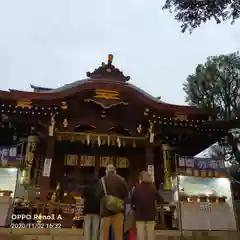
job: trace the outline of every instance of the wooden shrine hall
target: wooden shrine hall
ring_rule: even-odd
[[[165,190],[171,190],[171,177],[176,169],[176,157],[181,156],[193,156],[202,151],[228,133],[228,129],[233,126],[232,124],[214,120],[216,115],[212,110],[201,109],[190,106],[181,106],[168,104],[148,94],[129,82],[130,77],[126,76],[112,64],[113,56],[109,54],[108,61],[92,72],[87,72],[87,78],[56,89],[44,88],[32,86],[34,92],[25,92],[16,90],[0,91],[1,127],[0,131],[2,136],[0,140],[2,146],[9,146],[20,143],[24,144],[21,166],[24,170],[22,176],[24,185],[32,184],[40,189],[40,198],[44,201],[49,197],[49,193],[54,191],[59,184],[65,197],[69,192],[73,196],[81,195],[81,189],[93,175],[103,176],[105,172],[104,167],[111,162],[117,167],[118,173],[124,177],[130,186],[137,183],[139,172],[144,169],[148,170],[152,176],[157,187],[162,182]]]

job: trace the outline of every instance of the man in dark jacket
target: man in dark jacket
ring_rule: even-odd
[[[83,212],[85,216],[84,223],[84,236],[85,240],[96,240],[99,238],[99,234],[100,214],[100,199],[97,193],[98,187],[98,179],[94,177],[93,177],[89,179],[87,186],[83,189],[84,207]]]
[[[127,185],[125,181],[121,176],[117,175],[115,166],[109,164],[106,168],[106,176],[100,181],[99,186],[99,195],[101,200],[100,209],[101,220],[100,235],[100,239],[103,240],[108,240],[109,238],[109,230],[111,225],[115,235],[115,240],[122,240],[123,238],[124,211],[124,208],[121,212],[115,213],[114,213],[107,209],[104,199],[105,195],[110,195],[118,198],[124,201],[127,198],[128,194],[128,190]],[[106,188],[106,192],[105,194],[103,183],[104,182]]]

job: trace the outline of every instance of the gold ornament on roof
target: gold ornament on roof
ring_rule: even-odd
[[[49,136],[53,136],[54,135],[55,123],[56,123],[55,120],[55,115],[52,115],[50,120],[49,131]]]
[[[65,128],[69,127],[68,126],[68,120],[65,118],[63,122],[64,129]]]
[[[148,130],[149,134],[149,142],[152,143],[154,142],[155,135],[153,131],[154,123],[154,121],[153,123],[150,119],[149,122],[149,126]]]
[[[187,115],[183,114],[185,113],[176,112],[174,117],[172,118],[175,120],[186,121],[187,119]]]
[[[31,100],[23,99],[21,101],[20,99],[17,103],[15,108],[21,107],[22,108],[30,108],[28,109],[32,108],[32,101]]]
[[[66,110],[68,109],[68,106],[66,101],[62,101],[61,104],[61,109]]]
[[[96,89],[95,91],[96,95],[95,94],[94,98],[102,99],[111,100],[120,100],[120,93],[117,91],[110,90],[100,89]],[[103,113],[102,115],[105,116],[103,115],[107,115]]]
[[[107,63],[102,63],[100,67],[96,69],[92,72],[87,72],[86,76],[92,79],[98,79],[102,78],[107,79],[113,81],[118,81],[127,82],[130,78],[129,76],[125,76],[121,71],[112,64],[113,60],[113,55],[111,54],[108,55]]]

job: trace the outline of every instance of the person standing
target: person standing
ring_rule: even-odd
[[[85,240],[97,240],[99,239],[99,235],[100,215],[100,201],[99,197],[97,193],[98,187],[98,179],[95,177],[89,178],[88,185],[85,186],[83,190],[84,206],[83,212],[85,216],[84,219],[84,236]]]
[[[131,199],[131,204],[134,211],[136,223],[137,237],[138,240],[154,240],[155,238],[155,228],[156,206],[156,201],[163,202],[163,200],[159,195],[152,181],[152,179],[150,175],[147,171],[142,171],[140,174],[139,179],[139,183],[135,188],[133,191]]]
[[[125,234],[125,239],[132,240],[136,239],[135,238],[136,227],[135,220],[135,215],[133,210],[131,206],[131,195],[135,187],[134,185],[129,192],[128,201],[126,205],[125,212],[125,228],[124,226]]]
[[[124,202],[128,195],[128,190],[127,185],[124,179],[116,173],[116,169],[114,165],[111,164],[106,167],[106,176],[100,179],[99,188],[99,196],[101,200],[100,209],[101,220],[100,227],[100,240],[109,240],[109,231],[111,226],[114,233],[115,240],[123,240],[124,228],[123,230],[124,222]]]

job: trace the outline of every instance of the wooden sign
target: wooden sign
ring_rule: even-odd
[[[187,115],[183,114],[185,113],[176,112],[174,117],[176,121],[177,120],[178,120],[182,121],[187,120]]]
[[[117,157],[116,162],[116,167],[119,168],[128,168],[128,159],[124,157]]]
[[[95,156],[80,156],[80,166],[84,167],[88,167],[96,165],[95,164]]]
[[[44,160],[44,164],[42,176],[45,177],[50,177],[51,170],[52,160],[51,158],[47,158]]]
[[[114,164],[114,157],[104,156],[102,157],[100,157],[100,167],[105,167],[110,164]]]
[[[155,174],[154,165],[148,165],[148,173],[149,173],[151,177],[153,182],[155,182]]]
[[[120,99],[120,95],[119,92],[111,90],[97,89],[96,89],[95,93],[97,94],[93,97],[96,98],[100,99],[113,100],[118,100]]]
[[[78,155],[65,155],[64,160],[64,165],[73,166],[77,166],[78,164]]]
[[[28,100],[19,100],[16,105],[16,109],[17,107],[28,108],[32,108],[32,101]]]
[[[65,155],[64,158],[64,165],[71,166],[90,167],[95,166],[96,161],[96,157],[94,156],[89,156],[69,155]],[[114,158],[116,157],[112,156],[101,156],[100,159],[100,167],[105,167],[110,164],[111,164],[115,165]],[[128,159],[125,157],[117,157],[116,159],[116,168],[128,168]]]

